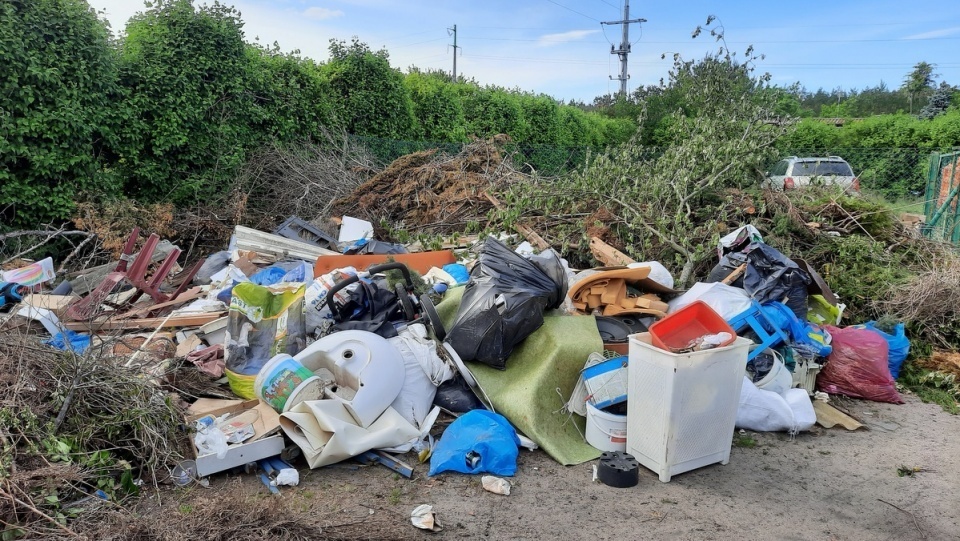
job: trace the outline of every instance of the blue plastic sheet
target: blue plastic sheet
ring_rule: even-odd
[[[91,344],[91,336],[82,334],[69,330],[58,333],[50,339],[42,341],[43,343],[64,351],[72,351],[78,354],[82,354]]]
[[[513,427],[506,418],[501,415],[485,410],[473,410],[461,416],[448,426],[433,451],[430,461],[430,476],[447,471],[452,471],[469,474],[488,473],[501,476],[512,476],[516,473],[520,441]]]
[[[909,353],[910,345],[910,341],[905,334],[905,325],[899,322],[894,329],[894,334],[889,334],[877,328],[875,321],[869,321],[861,325],[854,326],[858,328],[865,328],[880,334],[887,342],[889,346],[888,361],[888,365],[892,378],[897,379],[901,368]]]

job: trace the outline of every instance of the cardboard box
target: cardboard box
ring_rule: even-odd
[[[37,308],[42,308],[50,310],[58,317],[62,319],[65,312],[70,304],[79,299],[77,295],[59,295],[37,294],[30,294],[24,298],[22,303]]]
[[[267,404],[259,400],[222,400],[200,399],[191,406],[186,420],[191,426],[197,420],[207,415],[221,416],[227,412],[236,415],[249,410],[256,410],[259,414],[253,425],[255,431],[253,438],[241,444],[231,445],[223,458],[217,458],[216,453],[195,457],[197,477],[203,477],[263,459],[279,455],[285,447],[284,437],[280,431],[279,414]]]

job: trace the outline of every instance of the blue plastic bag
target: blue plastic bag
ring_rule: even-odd
[[[264,268],[258,271],[250,277],[250,281],[257,285],[264,286],[270,286],[279,283],[283,278],[287,272],[282,267],[275,265]]]
[[[833,349],[829,344],[829,335],[823,330],[805,321],[799,320],[793,311],[783,303],[774,301],[762,304],[762,309],[772,323],[785,331],[790,335],[791,341],[790,345],[804,353],[809,353],[819,357],[828,357]]]
[[[878,333],[887,341],[889,346],[888,361],[888,366],[893,379],[897,379],[901,367],[909,353],[910,345],[910,341],[905,334],[905,324],[899,323],[895,326],[893,335],[887,333],[877,328],[875,321],[869,321],[861,325],[854,326],[858,328],[865,328]]]
[[[430,461],[429,477],[445,471],[454,471],[467,474],[488,473],[501,476],[513,476],[516,472],[520,441],[513,426],[501,415],[485,410],[474,410],[466,413],[457,419],[447,427],[433,451]]]
[[[466,284],[469,280],[469,272],[464,265],[457,263],[443,265],[442,269],[455,279],[458,285]]]

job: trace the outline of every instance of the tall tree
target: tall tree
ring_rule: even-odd
[[[901,89],[908,94],[910,101],[910,112],[912,115],[913,107],[913,102],[918,95],[932,87],[935,77],[933,71],[936,65],[923,61],[916,63],[913,69],[905,78]]]

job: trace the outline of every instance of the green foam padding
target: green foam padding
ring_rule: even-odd
[[[573,389],[589,354],[604,349],[594,316],[564,315],[548,312],[542,327],[516,346],[502,371],[477,362],[468,362],[467,365],[490,400],[495,410],[506,417],[518,431],[536,442],[550,456],[562,465],[578,464],[600,457],[600,451],[585,442],[582,435],[585,429],[585,419],[578,415],[560,412]],[[463,287],[449,289],[437,309],[446,329],[451,328],[464,291]]]

